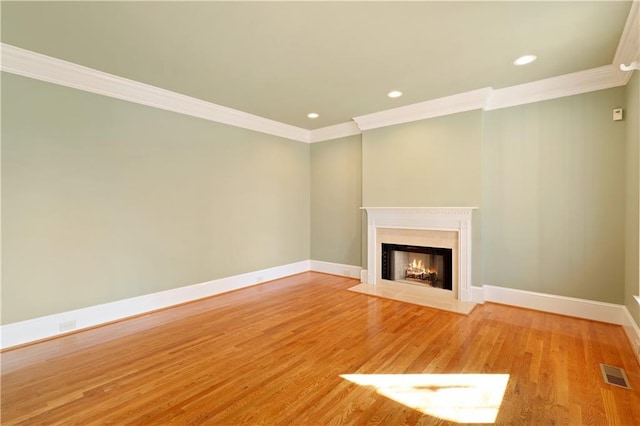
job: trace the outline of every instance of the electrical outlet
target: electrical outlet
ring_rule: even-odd
[[[62,332],[69,331],[74,329],[77,327],[76,320],[71,320],[59,323],[59,331]]]

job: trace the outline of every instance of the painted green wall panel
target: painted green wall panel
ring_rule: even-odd
[[[632,296],[640,294],[640,134],[640,107],[639,103],[640,93],[640,73],[635,71],[626,88],[626,108],[625,112],[626,130],[626,197],[625,260],[625,280],[624,303],[639,326],[640,324],[640,308],[637,301]]]
[[[624,104],[624,87],[493,111],[485,112],[483,144],[483,198],[481,207],[483,224],[483,284],[493,285],[614,303],[623,302],[625,177],[624,173],[625,123],[612,121],[612,110]]]
[[[481,191],[481,164],[480,160],[482,115],[480,111],[472,111],[463,113],[366,131],[363,135],[363,202],[365,206],[409,207],[422,206],[479,206]]]
[[[2,74],[2,263],[2,323],[8,323],[309,259],[309,145],[11,75]]]
[[[311,259],[357,266],[361,266],[361,187],[362,183],[361,158],[361,135],[312,144],[311,153]]]

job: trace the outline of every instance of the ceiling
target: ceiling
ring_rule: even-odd
[[[485,87],[500,88],[611,64],[632,2],[602,1],[534,2],[512,1],[484,2],[166,2],[1,2],[2,42],[235,109],[310,130],[350,121],[354,117]],[[539,57],[533,64],[516,68],[512,60],[530,52]],[[392,100],[385,95],[392,90],[401,90],[405,96]],[[311,111],[321,115],[314,120],[305,117]]]

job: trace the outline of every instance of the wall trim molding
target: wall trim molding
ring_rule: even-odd
[[[326,141],[335,139],[345,137],[361,134],[361,132],[357,124],[353,121],[351,121],[335,125],[321,128],[310,131],[310,138],[309,142],[312,143]]]
[[[472,293],[471,301],[475,303],[483,304],[485,302],[484,293],[484,288],[482,287],[476,286],[472,286],[471,289],[471,295]]]
[[[490,110],[526,104],[626,85],[633,73],[619,70],[620,63],[630,63],[640,55],[640,2],[634,1],[632,5],[612,64],[568,74],[499,89],[488,87],[360,116],[354,117],[353,121],[311,130],[294,126],[209,102],[34,52],[4,43],[0,43],[1,51],[0,70],[10,73],[123,100],[280,137],[306,143],[320,142],[359,134],[367,130],[479,109]]]
[[[640,328],[633,318],[626,306],[589,300],[521,290],[509,288],[484,285],[480,287],[472,287],[473,301],[477,303],[491,302],[540,311],[614,324],[622,326],[626,336],[637,359],[640,363]]]
[[[335,275],[359,279],[360,277],[362,268],[358,266],[349,265],[315,260],[310,260],[310,270],[312,271],[325,273]]]
[[[124,319],[138,315],[255,285],[309,271],[313,271],[359,279],[366,283],[368,271],[358,266],[313,260],[306,260],[289,264],[154,293],[8,324],[0,326],[0,349],[5,349],[42,340]],[[624,328],[632,348],[637,348],[636,342],[640,341],[640,329],[625,306],[588,300],[493,286],[471,286],[472,301],[477,303],[492,302],[508,305],[620,325]],[[60,331],[60,325],[75,320],[76,328]]]
[[[640,363],[640,327],[636,323],[633,318],[630,312],[626,306],[624,306],[624,321],[622,325],[626,333],[628,339],[639,363]]]
[[[110,97],[136,103],[246,129],[307,143],[310,141],[310,131],[297,127],[198,99],[132,80],[34,52],[7,44],[2,42],[0,67],[2,71]]]
[[[484,109],[491,110],[532,103],[586,93],[626,85],[627,74],[612,64],[600,67],[563,75],[500,89],[494,90],[488,96]]]
[[[492,302],[535,310],[608,323],[619,325],[624,325],[624,316],[625,306],[609,303],[556,295],[487,285],[475,289],[475,295],[480,299],[486,302]]]
[[[298,262],[182,287],[69,311],[8,324],[0,326],[0,348],[3,349],[52,337],[96,326],[192,301],[263,283],[310,270],[310,260]],[[60,331],[61,324],[75,321],[75,327]]]
[[[492,89],[488,87],[475,90],[404,106],[386,110],[353,118],[357,124],[361,131],[421,120],[484,108]]]
[[[636,0],[632,3],[621,37],[619,41],[612,65],[619,69],[620,64],[624,64],[628,65],[632,62],[638,60],[640,56],[640,1]],[[624,84],[627,84],[633,73],[631,72],[626,72],[624,78]]]

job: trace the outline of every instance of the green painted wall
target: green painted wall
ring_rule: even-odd
[[[482,165],[483,173],[482,219],[484,272],[482,280],[485,284],[614,303],[623,303],[625,196],[625,123],[612,121],[612,110],[625,104],[625,88],[612,89],[493,111],[485,112]]]
[[[638,292],[638,226],[639,206],[638,75],[625,87],[488,112],[475,111],[367,131],[362,135],[309,145],[6,74],[2,75],[2,240],[3,255],[2,324],[178,287],[307,259],[366,266],[366,222],[357,208],[361,206],[481,206],[474,218],[474,285],[486,284],[616,303],[625,303],[638,321],[638,306],[630,296]],[[612,122],[611,109],[626,105],[625,122]]]
[[[360,209],[362,201],[361,191],[362,181],[361,158],[361,135],[311,144],[311,259],[357,266],[361,265],[361,231],[362,213]]]
[[[20,77],[4,73],[2,77],[2,324],[8,323],[309,259],[310,235],[309,145]]]
[[[626,108],[625,112],[626,130],[626,223],[625,235],[626,239],[625,256],[625,280],[624,303],[639,326],[640,324],[640,308],[633,295],[640,295],[640,155],[640,123],[639,119],[640,113],[639,99],[640,95],[640,73],[636,71],[626,87]]]
[[[479,110],[366,131],[363,135],[363,206],[384,206],[391,207],[414,206],[479,206],[481,199],[481,163],[480,159],[482,114]]]

